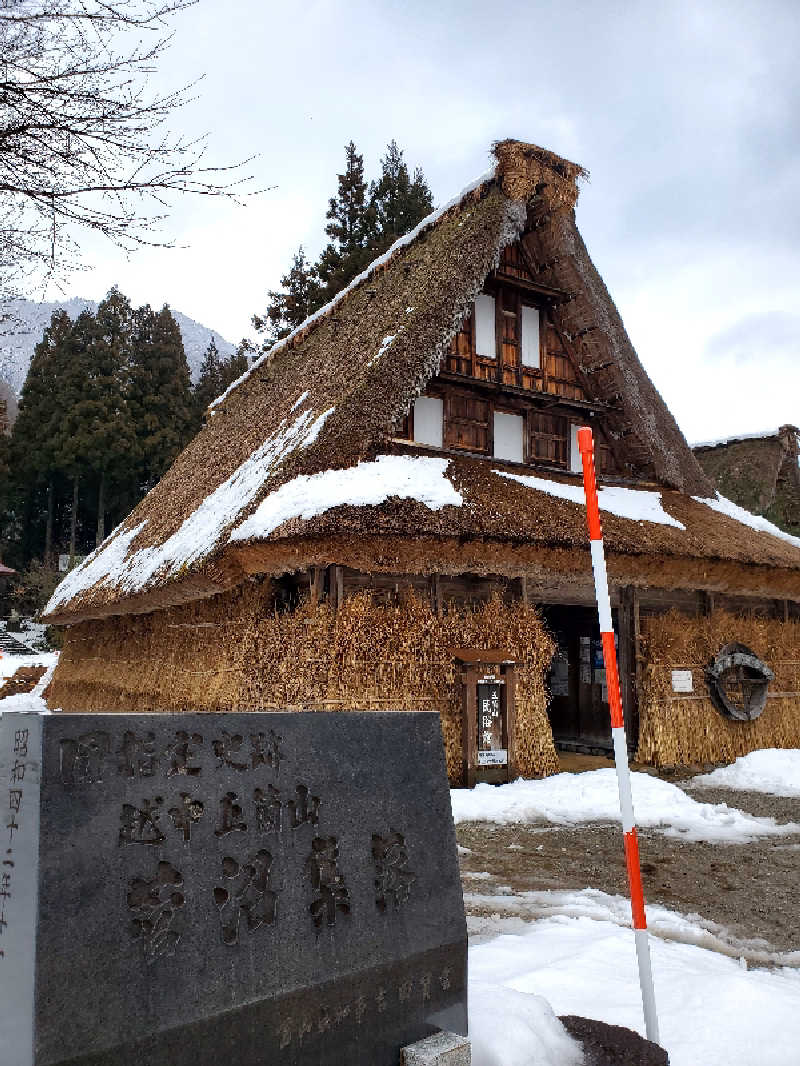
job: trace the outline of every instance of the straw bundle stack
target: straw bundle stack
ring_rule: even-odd
[[[440,616],[412,593],[394,605],[375,604],[368,592],[352,596],[338,611],[305,603],[292,612],[275,612],[270,582],[252,582],[209,600],[148,615],[120,617],[68,629],[60,663],[47,695],[49,704],[69,710],[236,710],[259,709],[338,711],[357,710],[436,710],[441,717],[450,780],[460,784],[462,749],[461,701],[453,647],[506,648],[517,661],[517,746],[519,773],[531,777],[558,771],[558,764],[547,714],[545,674],[555,647],[536,609],[522,604],[504,605],[499,598],[470,608],[448,607]]]
[[[638,760],[658,766],[688,766],[730,761],[761,747],[800,747],[800,626],[798,622],[739,615],[720,610],[703,617],[688,617],[674,610],[662,615],[642,619],[644,672],[639,696],[640,720]],[[703,671],[724,644],[735,641],[745,644],[776,673],[770,686],[766,708],[754,722],[735,722],[722,717],[711,704]],[[679,695],[672,692],[671,670],[692,670],[693,694]]]

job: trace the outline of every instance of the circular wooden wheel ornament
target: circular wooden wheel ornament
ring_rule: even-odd
[[[768,666],[743,644],[732,642],[722,648],[706,669],[705,674],[712,703],[723,716],[738,721],[752,721],[762,713],[766,704],[768,684],[774,680],[774,674]]]

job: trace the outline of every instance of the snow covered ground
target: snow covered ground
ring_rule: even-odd
[[[725,787],[734,790],[755,791],[786,797],[800,797],[800,751],[789,749],[762,749],[738,758],[734,763],[692,779],[691,787]]]
[[[542,820],[560,825],[572,825],[591,822],[620,822],[619,803],[615,770],[610,767],[581,773],[563,773],[539,780],[519,780],[503,786],[478,785],[472,790],[452,790],[451,797],[454,821],[485,821],[504,824]],[[757,817],[724,804],[710,804],[699,802],[675,785],[648,774],[631,773],[634,805],[637,826],[654,828],[668,835],[691,841],[726,842],[744,842],[765,836],[779,836],[800,832],[800,826],[791,822],[781,826],[772,818]]]
[[[525,904],[524,897],[486,897],[486,905],[496,912],[471,924],[476,935],[469,954],[471,1004],[486,985],[518,994],[507,1002],[502,1027],[491,1026],[480,1012],[471,1019],[481,1046],[484,1024],[496,1052],[502,1047],[502,1057],[473,1056],[473,1066],[492,1066],[509,1063],[521,1066],[571,1066],[570,1050],[525,1057],[522,1029],[527,1019],[532,1028],[538,1024],[538,1000],[528,1010],[519,993],[545,998],[556,1014],[579,1014],[644,1032],[634,944],[627,901],[597,893],[537,893],[528,895],[551,896],[560,912],[531,922],[514,915],[515,904]],[[693,932],[699,942],[709,933],[703,925],[663,908],[654,908],[651,952],[661,1043],[669,1052],[671,1066],[790,1066],[798,1061],[800,1042],[800,971],[788,967],[751,969],[744,960],[685,941]],[[684,940],[669,937],[669,928],[682,933]],[[475,905],[476,897],[467,897],[468,904]],[[545,1013],[542,1025],[550,1024]]]

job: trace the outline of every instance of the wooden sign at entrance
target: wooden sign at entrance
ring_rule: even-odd
[[[516,774],[514,753],[515,727],[515,664],[509,654],[499,649],[454,649],[453,654],[461,666],[462,704],[463,780],[466,787],[473,787],[476,782],[500,783],[511,780]]]

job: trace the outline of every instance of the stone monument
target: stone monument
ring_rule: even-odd
[[[3,1066],[302,1066],[397,1066],[401,1048],[443,1029],[466,1034],[466,931],[439,720],[437,713],[252,713],[4,715],[0,721],[0,863],[0,1047]]]

